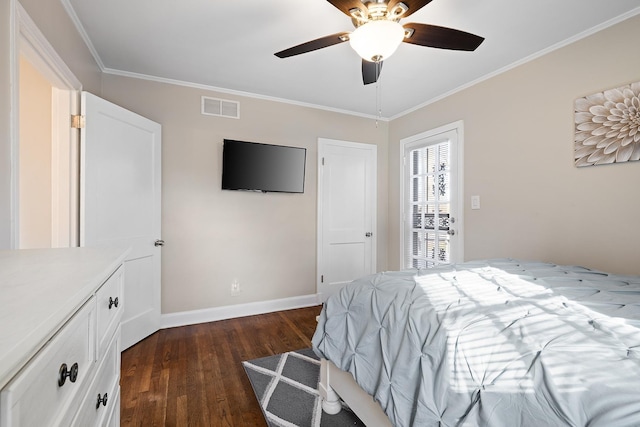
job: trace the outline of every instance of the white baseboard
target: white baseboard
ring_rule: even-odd
[[[174,313],[161,314],[161,329],[209,322],[272,312],[307,307],[321,304],[317,294],[308,295],[265,301],[219,307]]]

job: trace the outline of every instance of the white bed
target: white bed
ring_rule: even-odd
[[[347,404],[352,411],[356,413],[366,426],[371,427],[390,427],[392,425],[380,406],[370,395],[360,388],[350,373],[343,371],[338,368],[329,360],[321,358],[321,372],[320,381],[318,386],[322,401],[322,407],[325,412],[329,414],[336,414],[342,410],[342,406],[341,401]]]
[[[325,303],[313,341],[314,349],[323,359],[319,389],[326,412],[337,412],[339,395],[368,426],[489,425],[493,426],[566,425],[640,426],[640,277],[617,276],[578,267],[507,260],[492,260],[467,263],[427,270],[382,273],[357,280]]]

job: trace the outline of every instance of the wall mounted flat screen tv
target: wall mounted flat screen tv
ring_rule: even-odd
[[[224,139],[223,151],[222,189],[231,190],[243,190],[269,192],[304,193],[306,153],[305,148],[265,144]]]

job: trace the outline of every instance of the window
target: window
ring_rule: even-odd
[[[449,141],[416,149],[410,151],[410,168],[411,220],[409,244],[407,267],[420,268],[432,267],[442,263],[449,263],[450,259],[449,241],[450,219],[450,148]]]

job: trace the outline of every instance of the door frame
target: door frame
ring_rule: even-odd
[[[452,253],[450,258],[452,263],[460,262],[464,261],[464,164],[464,124],[462,119],[400,140],[399,148],[400,150],[400,224],[399,267],[404,270],[405,229],[406,221],[405,201],[408,191],[406,179],[406,152],[409,146],[416,142],[427,138],[431,138],[447,132],[455,131],[457,135],[457,140],[455,144],[452,143],[451,152],[456,161],[456,174],[451,175],[451,185],[455,195],[455,201],[457,210],[455,230],[457,239],[455,249]]]
[[[69,116],[79,114],[79,102],[82,85],[48,41],[18,1],[11,1],[10,8],[11,20],[13,27],[10,49],[11,95],[11,119],[10,127],[11,173],[10,206],[11,214],[10,249],[19,249],[19,104],[20,100],[19,85],[19,67],[20,55],[24,56],[52,85],[52,180],[52,234],[51,239],[52,247],[78,246],[78,206],[79,134],[77,129],[71,129]]]
[[[377,183],[377,145],[371,144],[331,139],[327,138],[318,138],[317,161],[317,248],[316,289],[317,295],[320,303],[321,296],[319,290],[322,283],[322,279],[324,267],[323,250],[323,195],[324,189],[323,178],[324,174],[323,161],[325,146],[329,144],[351,148],[371,150],[373,154],[373,166],[372,177],[374,189],[371,203],[373,207],[371,214],[371,227],[373,234],[371,237],[371,263],[374,272],[377,271]]]

